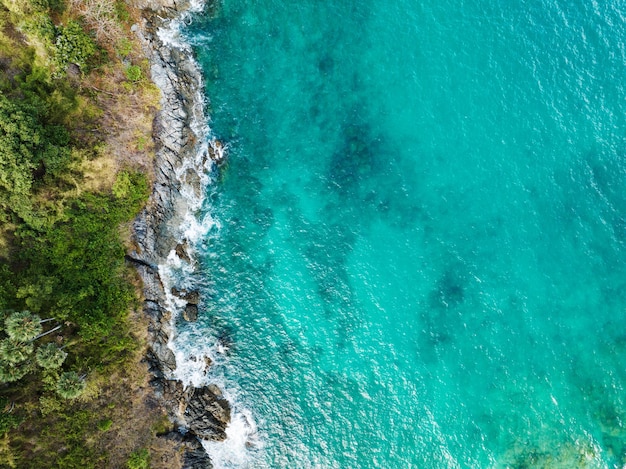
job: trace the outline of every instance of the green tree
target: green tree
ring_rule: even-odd
[[[38,151],[44,139],[43,130],[34,117],[34,110],[26,108],[8,100],[4,95],[0,94],[0,194],[1,192],[0,203],[6,207],[30,194],[33,182],[33,174],[39,163]]]
[[[9,383],[17,381],[24,377],[30,370],[27,365],[20,365],[16,366],[7,364],[2,364],[0,367],[0,382]]]
[[[8,336],[15,341],[20,342],[27,342],[36,338],[43,330],[40,317],[28,311],[23,311],[21,312],[15,312],[8,316],[5,322],[5,330]]]
[[[45,369],[56,369],[61,366],[67,357],[67,353],[62,350],[52,343],[49,343],[38,348],[36,352],[36,360],[38,365]]]
[[[102,341],[103,336],[110,340],[115,322],[125,317],[134,298],[134,292],[126,277],[125,253],[117,227],[121,222],[132,219],[139,211],[148,193],[146,177],[140,174],[122,172],[121,182],[115,186],[115,194],[85,194],[78,199],[68,202],[63,218],[44,231],[32,229],[20,231],[21,248],[18,254],[21,262],[26,266],[25,273],[29,285],[44,285],[48,279],[54,278],[52,293],[45,297],[45,309],[52,311],[59,321],[72,321],[80,327],[79,333],[84,339]],[[37,295],[38,291],[28,288],[28,295]],[[42,302],[34,300],[31,304]]]
[[[32,204],[31,197],[35,183],[47,174],[58,174],[70,161],[71,153],[68,147],[69,137],[67,131],[61,127],[52,125],[45,125],[45,115],[44,110],[35,106],[9,99],[0,91],[0,209],[15,213],[23,219],[28,221],[32,214]]]
[[[62,373],[57,383],[57,393],[62,397],[66,399],[73,399],[81,395],[86,386],[85,380],[74,371]]]
[[[22,342],[16,341],[10,338],[0,341],[0,359],[6,363],[6,364],[13,365],[26,361],[30,357],[33,352],[34,348],[33,344],[29,342]]]

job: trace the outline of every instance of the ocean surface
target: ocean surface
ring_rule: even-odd
[[[188,378],[219,383],[234,406],[227,442],[205,445],[218,468],[612,468],[626,465],[626,1],[622,0],[335,0],[329,1],[215,0],[184,29],[204,73],[211,133],[228,146],[228,160],[209,187],[199,219],[210,225],[195,245],[203,296],[198,323],[179,322],[175,343],[180,362],[199,363],[201,354],[212,359],[207,375]]]

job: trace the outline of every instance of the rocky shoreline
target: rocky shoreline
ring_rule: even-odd
[[[190,263],[181,226],[181,216],[189,211],[189,202],[184,189],[197,190],[200,176],[187,166],[187,162],[196,158],[202,151],[202,141],[193,125],[205,120],[201,98],[202,76],[189,48],[165,42],[159,34],[188,11],[191,5],[165,0],[148,0],[140,6],[143,12],[143,23],[132,27],[143,43],[146,55],[151,62],[151,79],[162,91],[161,108],[155,120],[153,135],[156,144],[155,177],[152,193],[145,209],[134,222],[133,249],[127,256],[127,260],[135,265],[143,281],[143,309],[149,320],[147,362],[153,377],[151,381],[155,394],[178,430],[163,436],[179,444],[183,453],[183,467],[196,469],[213,467],[199,440],[224,440],[226,427],[230,420],[230,406],[218,387],[212,384],[198,388],[184,385],[181,381],[172,378],[176,365],[175,355],[167,345],[172,334],[172,313],[158,266],[164,265],[168,256],[177,255],[182,262]],[[186,320],[195,320],[199,298],[197,291],[180,291],[173,288],[171,294],[186,301],[183,314]],[[202,157],[210,164],[220,156],[207,149]]]

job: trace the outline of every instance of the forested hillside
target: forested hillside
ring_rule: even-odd
[[[130,332],[130,321],[139,321],[136,278],[124,262],[125,245],[128,241],[129,223],[144,205],[150,191],[151,125],[160,94],[147,79],[148,65],[130,28],[139,18],[137,12],[123,3],[110,0],[0,0],[0,463],[0,467],[38,468],[147,467],[155,433],[168,424],[157,411],[153,416],[137,415],[146,404],[146,375],[140,363],[142,339]],[[146,418],[142,428],[129,428]]]

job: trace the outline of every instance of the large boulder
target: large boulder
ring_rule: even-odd
[[[231,417],[231,411],[229,403],[222,395],[219,390],[217,394],[213,386],[206,386],[199,388],[190,387],[186,390],[187,398],[187,406],[184,415],[188,429],[200,438],[208,440],[224,440],[226,437],[226,429]]]
[[[183,312],[183,318],[187,321],[191,322],[195,322],[197,320],[198,316],[198,306],[194,304],[188,303],[185,308]]]

